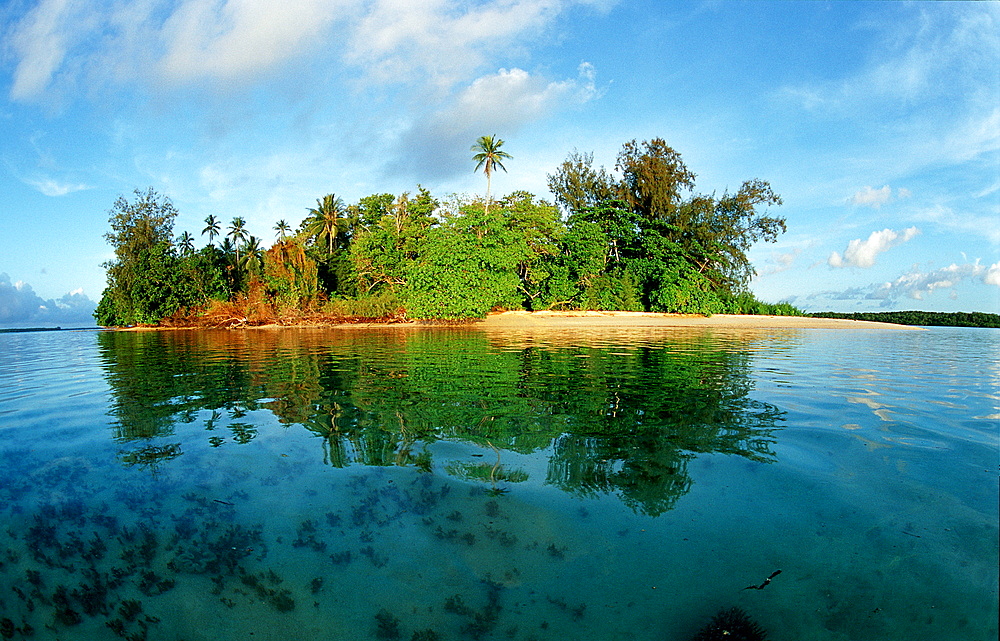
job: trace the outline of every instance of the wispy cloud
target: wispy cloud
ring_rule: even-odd
[[[28,179],[24,179],[25,183],[35,188],[44,195],[52,197],[61,197],[76,192],[90,189],[90,186],[80,183],[73,183],[61,182],[51,178],[47,178]]]
[[[267,0],[192,0],[91,3],[84,0],[43,0],[10,29],[8,50],[16,64],[10,99],[23,102],[40,98],[59,80],[91,88],[130,83],[179,85],[215,80],[211,86],[222,91],[264,78],[293,59],[303,59],[303,63],[348,69],[371,81],[392,85],[432,84],[446,88],[468,80],[502,53],[517,57],[519,47],[544,34],[560,15],[577,5],[606,9],[612,0],[490,0],[474,3],[457,3],[446,0],[299,0],[277,3]]]
[[[880,231],[872,232],[867,240],[855,239],[850,241],[843,255],[836,251],[831,253],[827,261],[830,266],[837,268],[850,266],[864,268],[874,267],[876,256],[894,247],[907,242],[920,233],[920,230],[915,227],[911,227],[899,232],[887,228]]]

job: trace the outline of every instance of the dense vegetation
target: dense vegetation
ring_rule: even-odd
[[[767,209],[782,203],[765,180],[748,180],[734,193],[706,195],[695,190],[695,176],[663,140],[625,144],[616,162],[617,177],[592,165],[592,155],[574,152],[547,178],[556,205],[520,190],[493,201],[488,180],[509,156],[500,149],[504,141],[484,135],[473,148],[475,161],[488,178],[486,199],[455,196],[442,200],[420,187],[415,194],[372,194],[349,206],[332,193],[320,199],[294,231],[284,219],[275,224],[276,242],[268,249],[247,232],[245,219],[236,216],[225,230],[214,215],[208,216],[201,232],[209,244],[196,250],[191,232],[173,237],[177,211],[169,199],[151,190],[135,192],[133,201],[120,196],[110,211],[111,230],[105,237],[115,250],[115,259],[106,263],[108,283],[95,315],[99,324],[109,326],[161,323],[246,324],[300,319],[313,315],[383,318],[456,319],[483,317],[493,309],[584,309],[689,313],[800,314],[789,304],[762,304],[746,289],[754,271],[745,253],[758,241],[773,242],[785,229],[785,219],[768,215]]]
[[[1000,328],[1000,315],[981,312],[936,312],[914,311],[889,311],[885,312],[857,312],[853,313],[819,312],[807,315],[818,318],[833,318],[884,322],[904,325],[929,326],[975,327]]]

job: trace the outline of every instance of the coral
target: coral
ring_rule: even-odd
[[[767,637],[765,631],[740,608],[735,607],[724,609],[717,613],[706,626],[699,631],[692,641],[766,641]]]
[[[375,616],[376,624],[376,628],[375,637],[381,639],[398,639],[402,636],[399,628],[400,620],[387,610],[382,608]]]

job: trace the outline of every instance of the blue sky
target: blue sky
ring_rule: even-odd
[[[688,2],[589,0],[286,0],[11,0],[0,12],[0,325],[86,322],[103,289],[108,210],[117,196],[150,186],[171,198],[180,212],[174,232],[200,234],[206,215],[247,218],[249,231],[269,243],[280,218],[297,225],[317,199],[332,191],[349,203],[371,193],[414,191],[419,183],[440,197],[483,192],[485,180],[474,172],[469,147],[483,133],[500,136],[512,158],[494,182],[494,193],[525,189],[548,199],[546,176],[575,148],[610,169],[623,142],[662,137],[682,155],[703,192],[733,191],[749,178],[766,179],[783,198],[788,231],[776,244],[758,245],[750,254],[759,273],[751,287],[764,301],[788,300],[809,311],[927,310],[1000,312],[1000,2]]]

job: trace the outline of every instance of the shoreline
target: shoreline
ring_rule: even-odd
[[[477,324],[482,327],[521,329],[536,327],[540,328],[641,327],[696,327],[742,329],[864,329],[915,330],[924,332],[924,328],[882,322],[788,316],[742,315],[728,315],[722,314],[707,316],[643,312],[593,311],[551,312],[509,311],[498,314],[492,314]]]
[[[234,327],[214,327],[182,326],[178,327],[150,326],[123,328],[106,328],[116,331],[153,331],[215,329],[273,330],[280,329],[375,328],[434,328],[457,327],[522,330],[529,329],[652,328],[690,327],[744,329],[865,329],[926,331],[920,327],[873,321],[786,316],[746,315],[720,315],[707,316],[643,312],[603,311],[507,311],[488,315],[485,319],[463,322],[405,321],[379,322],[308,322],[285,324],[241,325]]]

